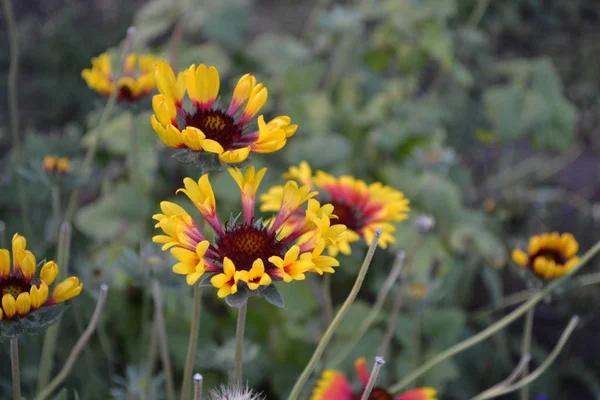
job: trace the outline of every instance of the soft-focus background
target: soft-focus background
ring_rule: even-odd
[[[368,181],[381,181],[403,191],[412,203],[411,218],[398,226],[397,245],[377,253],[365,285],[334,340],[332,355],[367,315],[399,249],[414,254],[408,283],[418,290],[408,291],[380,386],[392,384],[433,355],[491,324],[512,307],[501,308],[504,296],[541,284],[523,273],[510,261],[511,248],[525,246],[530,235],[545,231],[573,232],[583,252],[600,239],[600,3],[587,0],[404,0],[309,1],[281,0],[94,0],[14,1],[21,54],[18,96],[25,164],[16,169],[10,146],[7,97],[8,43],[4,14],[0,26],[0,216],[9,235],[22,231],[16,173],[25,178],[33,232],[27,239],[37,255],[54,258],[56,241],[51,224],[50,187],[40,176],[40,162],[47,153],[71,157],[77,169],[106,99],[87,88],[79,73],[90,64],[90,58],[109,49],[117,51],[128,25],[137,26],[134,51],[160,54],[182,69],[195,62],[218,66],[224,95],[228,95],[239,76],[251,71],[269,87],[268,116],[287,114],[301,126],[284,150],[272,155],[253,157],[256,164],[270,167],[262,189],[281,181],[280,173],[304,160],[335,175],[347,173]],[[191,291],[181,278],[168,273],[172,261],[151,242],[151,218],[161,200],[173,197],[184,176],[199,177],[197,168],[176,163],[149,126],[150,98],[133,109],[119,109],[109,122],[76,218],[70,269],[84,279],[85,291],[64,315],[55,365],[60,366],[90,317],[100,281],[112,287],[103,322],[67,383],[83,399],[141,399],[148,338],[143,332],[151,314],[146,266],[165,270],[165,297],[170,349],[178,383],[186,351],[191,309]],[[311,282],[278,285],[288,306],[282,310],[253,299],[248,316],[245,371],[251,385],[274,399],[285,397],[311,354],[322,328],[322,306]],[[546,357],[572,314],[580,314],[582,323],[552,368],[532,385],[531,396],[543,392],[551,399],[600,399],[599,289],[594,285],[561,292],[536,308],[533,345],[534,366]],[[442,400],[465,399],[504,379],[519,360],[522,321],[435,368],[416,383],[438,388]],[[205,376],[205,388],[224,383],[231,370],[235,314],[210,290],[205,292],[197,368]],[[150,194],[138,193],[127,179],[128,131],[133,117],[140,133],[141,177],[152,189]],[[359,243],[332,278],[333,302],[339,306],[349,291],[366,248]],[[42,336],[21,340],[24,392],[34,392]],[[374,357],[391,307],[388,301],[379,320],[341,367],[349,372],[356,356]],[[228,174],[216,174],[212,179],[222,215],[239,208],[239,192]],[[0,398],[11,393],[7,342],[0,344]],[[420,213],[435,217],[435,229],[421,236],[413,223]],[[152,399],[163,399],[163,376],[156,374]],[[597,271],[598,261],[586,265],[584,273]],[[143,249],[141,260],[132,249],[141,243]],[[140,217],[149,222],[140,228]]]

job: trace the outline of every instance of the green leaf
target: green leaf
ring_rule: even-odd
[[[132,244],[138,242],[141,228],[140,221],[144,218],[149,218],[150,200],[145,194],[137,191],[135,187],[125,183],[120,183],[115,187],[114,191],[103,196],[96,202],[81,208],[76,216],[75,223],[78,229],[87,235],[97,240],[113,240],[117,239]]]
[[[536,62],[531,72],[531,85],[533,90],[534,90],[544,97],[549,100],[563,98],[563,90],[561,81],[559,76],[551,61],[548,59],[542,59]]]
[[[426,338],[431,348],[442,350],[445,349],[459,341],[462,331],[465,327],[466,317],[463,310],[457,309],[431,309],[424,313],[422,319],[422,326],[423,334]]]
[[[273,283],[264,288],[260,290],[258,294],[268,302],[273,305],[279,308],[285,308],[284,300],[281,294]]]
[[[22,318],[16,318],[11,320],[5,319],[0,322],[0,337],[8,338],[11,339],[16,338],[23,334],[37,334],[42,332],[57,321],[68,306],[62,303],[54,305],[41,307]]]
[[[496,87],[488,90],[485,94],[485,101],[488,115],[494,126],[494,131],[505,140],[514,140],[523,134],[521,127],[521,118],[523,106],[523,100],[521,94],[517,89],[510,87]]]
[[[239,308],[243,306],[247,303],[249,295],[249,291],[247,287],[240,282],[238,285],[238,290],[235,294],[231,294],[224,298],[226,302],[230,307]]]

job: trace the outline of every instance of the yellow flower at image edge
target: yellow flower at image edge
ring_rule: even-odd
[[[408,200],[403,193],[388,186],[378,183],[369,184],[351,176],[342,176],[338,178],[319,170],[314,176],[308,163],[303,162],[297,167],[291,167],[284,177],[311,187],[319,193],[316,199],[324,203],[330,203],[333,207],[332,214],[336,217],[330,223],[345,225],[349,231],[345,241],[340,241],[338,245],[330,247],[330,254],[336,255],[338,251],[344,254],[351,254],[350,243],[358,241],[362,236],[370,246],[377,229],[381,229],[382,233],[378,243],[380,247],[386,248],[389,243],[394,243],[395,239],[393,235],[396,229],[393,223],[405,220],[410,209]],[[275,186],[261,197],[261,211],[268,211],[276,210],[281,200],[282,186]],[[288,220],[289,227],[293,227],[304,215],[299,213]]]
[[[266,102],[268,95],[267,88],[262,84],[257,82],[254,76],[247,74],[240,78],[234,90],[232,98],[227,108],[220,108],[216,101],[219,95],[220,81],[218,70],[214,66],[194,65],[176,75],[167,62],[157,65],[155,77],[159,94],[153,97],[154,114],[150,120],[153,128],[165,145],[174,148],[188,149],[194,152],[202,152],[216,154],[222,162],[232,164],[239,163],[245,160],[251,152],[262,153],[270,153],[282,149],[288,140],[296,131],[298,125],[292,125],[289,116],[279,116],[266,123],[262,115],[257,118],[258,129],[252,129],[250,123]],[[183,99],[186,93],[192,104],[191,110],[184,110]]]
[[[82,289],[82,285],[77,277],[70,277],[57,285],[51,295],[49,295],[49,288],[57,278],[59,271],[58,265],[53,261],[46,262],[39,272],[39,277],[35,278],[37,266],[35,256],[26,247],[26,239],[22,236],[15,234],[12,240],[12,264],[11,260],[11,253],[6,249],[0,249],[0,320],[4,321],[24,317],[42,307],[60,303],[79,295]]]
[[[354,391],[350,381],[341,372],[333,370],[325,370],[312,393],[311,400],[353,400],[361,398],[368,382],[370,375],[364,358],[360,358],[355,361],[355,366],[356,372],[361,384],[358,391]],[[386,390],[380,387],[374,387],[368,398],[370,400],[436,400],[437,391],[430,387],[419,388],[410,390],[395,397]]]
[[[163,244],[163,250],[169,249],[178,262],[173,268],[174,273],[185,275],[188,284],[193,285],[206,273],[214,273],[210,280],[211,284],[218,289],[218,297],[225,297],[238,292],[241,281],[250,292],[266,287],[277,281],[288,282],[305,279],[305,273],[332,273],[339,263],[335,258],[323,254],[325,250],[343,240],[347,231],[344,225],[332,225],[322,222],[331,218],[331,205],[322,205],[312,198],[318,194],[306,186],[300,186],[291,180],[284,186],[280,206],[276,215],[268,220],[256,219],[254,214],[256,192],[266,169],[256,172],[254,167],[249,167],[243,172],[236,168],[229,168],[230,173],[240,188],[244,215],[223,225],[218,219],[214,193],[207,173],[197,181],[185,177],[184,187],[176,192],[182,192],[190,199],[215,232],[215,239],[211,241],[197,229],[193,219],[182,207],[170,202],[161,202],[162,214],[157,214],[153,217],[157,222],[156,227],[162,229],[164,234],[155,236],[152,241]],[[291,229],[284,229],[285,222],[303,206],[314,211],[308,214]]]
[[[536,275],[544,279],[550,279],[559,277],[565,274],[578,264],[580,258],[576,256],[580,246],[573,235],[569,233],[560,234],[556,232],[545,233],[532,237],[529,242],[527,253],[519,249],[513,250],[512,257],[515,262],[522,267],[531,269]]]
[[[152,55],[129,54],[123,66],[123,75],[115,82],[112,71],[112,65],[111,55],[104,53],[96,57],[92,58],[92,68],[84,69],[81,74],[89,87],[106,96],[110,96],[115,89],[118,90],[117,99],[120,101],[126,101],[133,102],[150,94],[155,89],[154,68],[156,64],[160,59]]]

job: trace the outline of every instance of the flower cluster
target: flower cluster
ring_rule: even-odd
[[[242,171],[234,167],[228,170],[240,189],[244,218],[231,218],[224,226],[218,218],[214,193],[207,174],[203,175],[197,182],[190,178],[184,178],[184,188],[180,189],[192,202],[215,232],[215,239],[211,242],[196,226],[192,218],[182,207],[170,202],[161,202],[162,214],[157,214],[153,217],[157,222],[156,227],[162,229],[165,235],[156,235],[153,240],[158,243],[163,243],[163,250],[170,248],[173,256],[179,261],[173,268],[174,273],[186,275],[187,284],[193,285],[206,273],[214,273],[211,279],[212,285],[219,289],[218,296],[223,297],[237,293],[241,281],[251,291],[280,280],[287,282],[305,279],[305,273],[332,273],[339,262],[333,257],[324,255],[324,250],[338,246],[340,241],[346,241],[347,227],[341,224],[332,225],[332,204],[320,204],[314,197],[318,194],[308,186],[300,186],[294,181],[287,182],[283,188],[277,214],[268,220],[255,219],[255,196],[267,168],[257,171],[251,166]],[[292,228],[288,228],[286,222],[301,209],[304,217]]]
[[[70,162],[69,158],[65,157],[59,157],[52,155],[48,155],[42,160],[42,165],[47,174],[54,174],[58,172],[59,174],[64,175],[68,173],[70,169]]]
[[[211,153],[217,155],[221,161],[230,164],[240,163],[248,157],[250,152],[263,153],[275,152],[285,146],[287,141],[295,132],[298,126],[290,124],[290,118],[286,116],[279,116],[266,123],[262,115],[258,117],[258,130],[253,130],[250,123],[266,102],[268,95],[267,88],[252,75],[246,74],[239,79],[228,107],[221,109],[217,103],[221,79],[215,66],[193,65],[176,76],[174,72],[167,63],[160,63],[156,69],[156,82],[160,94],[154,96],[152,101],[154,114],[151,118],[152,126],[160,138],[167,146],[175,148],[185,148],[195,152]],[[187,111],[183,106],[183,100],[186,93],[192,104],[191,110]]]
[[[319,170],[314,176],[308,163],[303,162],[297,167],[291,167],[285,177],[294,180],[319,191],[318,201],[330,203],[333,207],[333,213],[337,218],[335,223],[345,225],[349,231],[344,240],[338,242],[337,246],[330,246],[330,254],[335,255],[338,251],[349,255],[351,251],[350,243],[357,241],[363,236],[367,244],[371,243],[377,229],[382,229],[378,245],[385,249],[388,244],[395,242],[394,234],[396,227],[391,223],[405,220],[409,211],[409,201],[404,197],[403,193],[380,183],[369,184],[351,176],[342,176],[338,178]],[[261,211],[273,211],[277,210],[281,201],[283,190],[283,186],[275,186],[269,190],[267,194],[261,196]],[[303,219],[303,215],[299,213],[289,219],[288,223],[291,227]]]
[[[370,375],[366,365],[366,358],[361,358],[355,361],[355,367],[356,373],[361,383],[361,387],[358,392],[354,391],[351,384],[345,376],[341,372],[333,370],[325,370],[313,391],[311,400],[351,400],[360,399],[367,385]],[[369,400],[436,400],[437,391],[429,387],[419,388],[407,391],[395,397],[383,388],[379,387],[374,387],[369,396]]]
[[[550,279],[562,276],[578,264],[579,259],[576,255],[579,247],[578,243],[572,234],[568,233],[559,234],[555,232],[534,236],[530,239],[527,253],[519,249],[513,250],[512,257],[515,262],[522,267],[531,269],[536,275],[544,279]]]
[[[104,53],[96,57],[92,58],[92,68],[84,69],[81,74],[89,87],[106,96],[110,96],[115,89],[118,90],[117,99],[121,101],[126,101],[133,102],[150,94],[155,89],[154,71],[155,65],[160,59],[152,55],[142,55],[133,53],[128,55],[123,66],[123,75],[115,82],[112,72],[111,57],[108,53]]]
[[[39,278],[35,277],[37,268],[36,259],[32,252],[26,249],[26,239],[22,236],[15,234],[12,240],[12,271],[11,267],[11,253],[6,249],[0,249],[0,293],[1,299],[0,320],[23,317],[42,307],[60,303],[79,295],[82,289],[82,285],[76,277],[67,278],[56,286],[50,297],[49,288],[57,278],[59,271],[59,266],[53,261],[45,262],[40,271]]]

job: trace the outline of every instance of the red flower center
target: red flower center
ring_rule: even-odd
[[[226,228],[225,234],[216,241],[216,246],[221,257],[220,262],[226,257],[232,260],[236,267],[236,270],[250,270],[254,261],[259,258],[262,260],[266,269],[272,264],[267,259],[273,255],[282,256],[284,252],[285,248],[276,238],[275,233],[268,233],[266,229],[257,228],[247,225],[242,225],[231,228]]]
[[[206,138],[216,141],[226,150],[232,149],[237,142],[239,142],[242,136],[242,127],[236,124],[233,118],[219,110],[202,110],[198,109],[192,114],[186,112],[185,121],[186,126],[190,126],[198,128],[205,134]]]
[[[563,265],[566,263],[566,259],[562,252],[552,249],[541,249],[530,258],[530,263],[532,266],[536,258],[541,257],[546,259],[554,261],[558,265]]]
[[[0,280],[0,299],[6,294],[10,294],[16,299],[20,293],[27,292],[31,289],[31,285],[25,282],[23,279],[15,277],[8,277],[10,278]]]
[[[392,395],[383,389],[378,387],[375,387],[371,392],[368,399],[371,400],[391,400],[393,399]],[[364,391],[364,390],[359,393],[353,396],[354,400],[360,400],[361,397]]]
[[[349,229],[356,231],[360,231],[364,226],[364,218],[361,210],[354,206],[346,204],[342,201],[337,201],[333,199],[329,202],[334,206],[333,214],[339,218],[331,220],[332,225],[339,224],[344,224]]]

